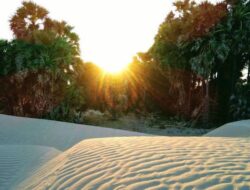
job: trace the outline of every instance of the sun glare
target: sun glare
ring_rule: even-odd
[[[97,0],[82,0],[60,1],[60,7],[58,7],[58,1],[44,0],[32,0],[42,6],[47,8],[50,13],[50,16],[58,20],[64,20],[71,25],[74,26],[74,31],[80,36],[81,57],[86,62],[93,62],[107,72],[112,73],[119,73],[125,69],[137,52],[146,52],[153,42],[159,26],[161,24],[171,7],[173,0],[123,0],[119,1],[115,0],[107,0],[103,1]],[[0,15],[2,19],[1,24],[1,37],[4,38],[12,39],[12,33],[9,28],[9,18],[7,15],[11,16],[15,7],[19,7],[21,4],[21,0],[12,0],[5,3],[4,8],[0,7]],[[3,20],[5,25],[4,27],[2,24]]]
[[[93,63],[99,66],[104,72],[114,74],[118,74],[124,71],[131,62],[132,60],[132,53],[126,51],[125,49],[121,48],[121,51],[115,51],[115,50],[112,46],[108,46],[107,44],[106,50],[105,52],[105,48],[102,52],[96,52],[96,54],[93,54]],[[113,53],[110,53],[109,49],[111,49]]]
[[[99,64],[98,64],[105,72],[113,74],[116,74],[120,73],[125,70],[128,64],[127,63],[121,64],[117,63],[113,63],[105,62],[107,63]]]

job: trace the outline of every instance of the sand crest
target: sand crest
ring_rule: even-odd
[[[91,190],[120,190],[124,189],[135,190],[142,190],[146,189],[153,190],[168,189],[175,190],[195,190],[234,189],[247,190],[250,186],[250,138],[224,138],[202,137],[128,137],[126,138],[109,138],[85,140],[74,146],[46,164],[35,174],[24,182],[19,185],[19,189],[48,190],[65,190],[63,189],[78,190],[82,189]]]
[[[210,132],[203,136],[225,137],[250,137],[250,120],[243,120],[241,121],[240,121],[228,123]]]
[[[40,119],[36,119],[4,115],[0,114],[0,145],[3,144],[34,145],[38,145],[43,146],[52,147],[57,149],[63,151],[71,147],[77,143],[85,139],[94,138],[109,137],[132,136],[143,136],[148,135],[141,133],[128,131],[101,127],[84,125],[57,121]]]

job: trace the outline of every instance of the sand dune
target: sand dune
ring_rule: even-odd
[[[228,123],[210,132],[203,136],[225,137],[250,137],[250,120],[241,120],[243,121],[231,122],[233,123]]]
[[[201,190],[208,189],[212,190],[216,189],[234,189],[247,190],[250,186],[250,138],[224,138],[202,137],[128,137],[126,138],[110,138],[85,140],[76,145],[46,164],[35,174],[29,179],[19,185],[19,189],[27,189],[40,190],[44,189],[55,190],[65,190],[63,189],[77,190],[84,189],[88,190],[107,189],[111,190],[116,189],[142,190],[144,189],[157,190],[176,189],[187,190],[192,189]]]
[[[34,171],[44,164],[48,161],[60,154],[61,152],[53,148],[43,147],[39,146],[23,145],[0,145],[0,190],[4,190],[15,189],[15,185],[16,185],[34,173]]]
[[[0,115],[0,190],[77,190],[84,189],[88,190],[107,189],[112,190],[135,189],[139,190],[176,189],[182,190],[229,189],[250,190],[250,138],[243,138],[250,136],[248,121],[236,122],[223,126],[208,134],[209,137],[146,137],[146,134],[100,127],[45,120]],[[240,137],[242,138],[224,138],[217,136]],[[112,138],[100,138],[102,137],[114,137]]]
[[[85,139],[93,138],[108,137],[131,136],[145,136],[146,134],[141,133],[122,130],[100,127],[77,124],[48,120],[27,118],[11,116],[3,115],[0,114],[0,145],[2,144],[35,145],[46,146],[55,148],[59,150],[65,150],[71,147],[77,143]]]
[[[79,142],[85,139],[102,137],[123,136],[140,136],[145,134],[121,130],[109,129],[100,127],[81,125],[69,123],[45,120],[18,117],[3,115],[0,114],[0,190],[10,190],[15,189],[15,185],[31,175],[42,165],[56,156],[62,151],[67,149]]]

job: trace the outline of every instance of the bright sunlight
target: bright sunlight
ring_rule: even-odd
[[[158,27],[163,21],[168,11],[172,6],[172,1],[166,0],[126,0],[122,1],[112,0],[107,0],[103,1],[97,0],[82,0],[60,1],[60,7],[58,7],[58,1],[44,0],[35,0],[36,3],[47,8],[51,16],[52,17],[58,20],[64,20],[74,26],[74,31],[79,35],[80,39],[81,55],[84,61],[94,63],[99,66],[107,72],[116,73],[122,71],[131,62],[134,55],[140,51],[147,51],[153,43],[154,37],[157,33]],[[2,19],[0,23],[2,27],[1,34],[2,37],[10,39],[12,38],[12,33],[9,28],[9,19],[12,15],[16,7],[21,6],[21,0],[12,0],[7,2],[6,2],[4,7],[0,7],[0,15]]]
[[[110,62],[112,63],[106,62],[106,64],[103,60],[102,64],[99,64],[99,65],[105,72],[115,74],[122,72],[127,66],[128,65],[125,61],[123,64],[118,65],[118,64],[114,62],[115,63]]]
[[[105,72],[115,74],[117,74],[123,71],[128,65],[131,61],[130,56],[128,56],[126,57],[120,54],[116,54],[110,55],[111,54],[106,54],[106,52],[103,52],[103,54],[101,53],[99,53],[99,55],[96,59],[97,62],[96,62],[98,66],[102,68]]]
[[[139,52],[147,51],[150,47],[158,30],[158,26],[163,22],[169,10],[171,10],[174,0],[122,0],[124,1],[110,0],[101,1],[99,0],[82,0],[60,1],[60,7],[58,7],[58,1],[44,0],[35,0],[36,3],[47,8],[53,18],[60,20],[64,20],[74,26],[74,31],[79,35],[80,39],[81,55],[84,61],[95,63],[107,72],[116,73],[122,71],[131,62],[134,55]],[[21,0],[12,0],[7,2],[0,8],[1,26],[1,37],[10,39],[13,37],[9,27],[9,19],[12,15],[15,8],[21,6]]]

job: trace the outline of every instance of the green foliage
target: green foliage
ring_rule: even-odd
[[[78,110],[83,106],[84,102],[83,88],[79,86],[79,79],[80,75],[77,69],[82,62],[79,58],[79,37],[72,31],[73,27],[69,26],[65,21],[59,22],[48,17],[48,11],[44,8],[32,2],[23,2],[23,6],[18,9],[10,21],[10,25],[16,39],[9,42],[4,40],[0,40],[0,84],[3,90],[0,93],[0,102],[5,105],[4,108],[5,113],[17,115],[36,116],[42,117],[50,112],[57,112],[54,110],[63,109],[63,113],[60,118],[58,114],[53,119],[61,119],[70,118],[74,111]]]
[[[194,39],[188,46],[187,52],[190,48],[193,56],[190,60],[192,67],[192,69],[209,80],[214,83],[218,96],[217,95],[218,110],[221,120],[225,122],[231,120],[229,112],[230,102],[229,100],[232,95],[236,93],[236,84],[242,76],[241,72],[249,63],[249,52],[250,48],[249,44],[250,32],[250,9],[249,2],[245,1],[237,1],[237,3],[229,4],[228,13],[226,17],[217,25],[212,29],[208,35],[202,38]]]
[[[38,5],[32,2],[23,2],[22,7],[18,8],[16,12],[10,21],[10,27],[13,32],[15,37],[18,39],[37,44],[43,44],[50,45],[54,43],[58,38],[62,38],[69,44],[73,47],[74,52],[75,56],[80,54],[79,42],[79,38],[77,34],[72,31],[73,27],[69,25],[64,21],[60,21],[54,20],[49,17],[49,13],[45,8]]]
[[[221,65],[226,62],[232,66],[232,61],[241,56],[240,60],[237,61],[239,66],[239,70],[243,69],[245,63],[241,63],[249,53],[249,34],[250,30],[249,26],[250,20],[250,10],[249,6],[243,3],[239,3],[230,9],[226,18],[225,18],[217,25],[210,32],[208,36],[201,38],[196,39],[192,41],[189,47],[194,54],[194,55],[190,61],[194,69],[200,74],[207,77],[211,72],[212,69]],[[204,70],[208,72],[204,73]]]
[[[249,119],[250,117],[250,84],[243,83],[238,83],[236,87],[236,92],[230,98],[230,111],[231,117],[235,120],[245,119]]]
[[[57,105],[47,114],[46,113],[45,118],[56,120],[71,122],[79,123],[83,123],[82,110],[83,112],[83,106],[85,103],[85,96],[83,88],[78,84],[72,84],[67,86],[66,92],[63,100]]]
[[[30,44],[18,40],[14,40],[10,42],[1,40],[0,42],[1,54],[1,60],[0,64],[1,68],[0,73],[1,76],[9,75],[26,69],[35,70],[33,69],[38,69],[51,66],[50,65],[50,61],[49,63],[47,60],[49,49],[47,49],[43,46],[42,45]]]
[[[208,120],[213,121],[214,118],[209,118],[210,112],[217,110],[217,115],[220,117],[219,122],[225,122],[231,120],[229,112],[229,108],[230,104],[229,97],[236,92],[236,84],[242,76],[241,71],[249,65],[250,23],[250,7],[249,1],[245,0],[233,1],[226,1],[215,4],[210,3],[206,1],[198,4],[193,1],[187,0],[174,2],[176,10],[169,13],[165,20],[161,25],[157,34],[153,45],[147,53],[149,62],[142,59],[142,62],[160,66],[161,70],[166,73],[165,81],[169,94],[165,94],[170,100],[171,94],[176,98],[171,104],[178,105],[174,111],[176,115],[188,115],[190,119],[201,118],[206,118],[204,121],[208,122]],[[155,81],[153,86],[156,86],[159,81]]]
[[[59,103],[62,101],[69,106],[72,105],[82,105],[82,100],[77,103],[67,100],[72,98],[76,101],[82,99],[82,94],[79,92],[81,88],[76,87],[77,85],[77,75],[76,71],[70,69],[76,64],[75,59],[74,50],[70,44],[63,38],[58,38],[53,44],[49,45],[34,44],[18,40],[14,40],[10,42],[1,41],[0,49],[1,55],[0,60],[1,73],[0,71],[1,81],[0,79],[1,86],[4,90],[0,92],[0,96],[5,98],[7,109],[11,114],[22,115],[39,116],[49,111]],[[18,112],[14,108],[19,106]]]
[[[159,94],[164,93],[167,98],[173,102],[167,105],[174,108],[170,109],[174,114],[190,118],[194,109],[201,104],[202,98],[202,88],[197,86],[197,82],[205,82],[200,76],[207,76],[211,67],[211,63],[215,60],[212,52],[208,53],[206,48],[202,49],[203,53],[199,53],[196,58],[194,51],[200,50],[200,47],[203,46],[203,40],[213,28],[226,14],[226,3],[219,3],[215,5],[208,2],[203,2],[199,4],[189,0],[182,1],[178,1],[174,3],[176,10],[175,12],[170,12],[163,23],[160,26],[158,33],[155,38],[155,42],[148,52],[151,62],[151,64],[158,65],[161,69],[165,76],[164,79],[167,84],[164,88],[167,88],[169,94],[166,94],[163,89]],[[151,86],[156,86],[157,81]],[[196,92],[196,96],[192,94]],[[159,103],[163,106],[162,102]]]

